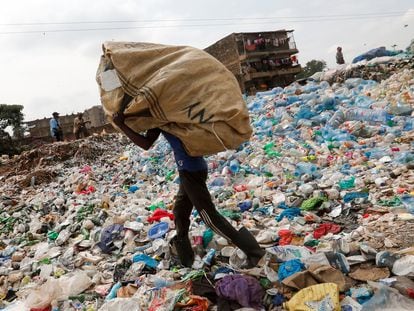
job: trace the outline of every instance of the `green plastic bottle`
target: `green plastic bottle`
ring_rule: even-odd
[[[340,181],[339,182],[339,186],[341,190],[343,190],[350,189],[355,187],[355,177],[352,176],[352,177],[348,179],[344,179]]]

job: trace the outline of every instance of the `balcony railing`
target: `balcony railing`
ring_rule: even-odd
[[[240,56],[245,55],[249,55],[256,54],[254,55],[269,53],[285,53],[294,50],[293,53],[297,53],[297,49],[295,41],[292,32],[288,32],[283,35],[279,34],[263,34],[263,37],[260,33],[254,34],[244,34],[238,37],[238,50]]]
[[[247,81],[258,78],[273,77],[273,76],[291,74],[296,74],[300,72],[302,70],[300,65],[299,65],[287,68],[282,68],[275,70],[270,71],[254,72],[247,73],[243,74],[244,80]]]

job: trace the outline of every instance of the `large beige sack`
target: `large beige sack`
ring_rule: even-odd
[[[189,154],[193,156],[208,155],[228,149],[234,149],[250,138],[252,131],[250,125],[248,112],[236,79],[219,61],[204,51],[189,46],[174,46],[146,43],[118,42],[106,42],[103,46],[103,55],[97,73],[97,81],[100,87],[101,100],[106,114],[110,117],[113,113],[123,110],[126,117],[126,124],[136,132],[140,132],[157,127],[180,138]],[[124,93],[130,96],[132,100],[123,103]]]

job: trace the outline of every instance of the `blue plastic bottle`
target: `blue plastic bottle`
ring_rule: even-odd
[[[207,265],[210,266],[215,255],[216,251],[215,249],[211,248],[203,258],[202,260],[206,266]]]
[[[225,179],[222,177],[218,177],[214,179],[210,184],[211,187],[220,187],[224,186],[225,182]]]
[[[354,200],[355,199],[364,199],[368,198],[369,194],[366,192],[349,192],[351,193],[347,193],[343,198],[343,201],[346,203],[348,203]]]
[[[229,166],[232,173],[235,174],[239,172],[240,170],[240,162],[239,164],[238,160],[234,159],[230,161],[230,165]]]
[[[121,282],[118,282],[114,284],[112,288],[108,294],[105,299],[107,301],[111,300],[117,297],[117,292],[122,286]]]
[[[315,164],[311,163],[303,162],[301,162],[296,164],[296,167],[294,175],[297,177],[299,177],[305,174],[312,175],[310,176],[315,176],[317,172],[318,168]]]
[[[406,210],[412,214],[414,214],[414,197],[410,195],[405,195],[401,197],[401,201],[406,209],[408,209]]]

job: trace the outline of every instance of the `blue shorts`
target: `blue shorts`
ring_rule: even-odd
[[[207,164],[203,157],[195,157],[188,155],[181,141],[175,136],[166,132],[162,131],[162,133],[171,146],[173,151],[178,170],[195,171],[207,170]]]

